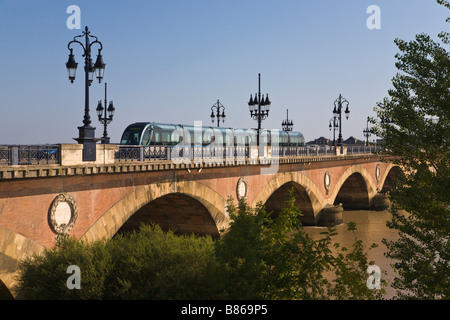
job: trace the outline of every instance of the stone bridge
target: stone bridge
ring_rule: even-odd
[[[401,171],[398,167],[373,153],[353,154],[349,153],[279,158],[274,161],[246,159],[242,162],[226,162],[177,163],[168,160],[134,161],[119,162],[113,158],[115,146],[102,146],[96,151],[102,155],[96,163],[83,163],[75,159],[82,157],[78,145],[62,147],[61,154],[68,151],[71,156],[55,164],[0,166],[0,297],[15,297],[16,274],[20,260],[33,253],[39,253],[55,244],[56,238],[65,234],[90,241],[113,237],[118,231],[136,228],[142,222],[154,222],[165,228],[172,228],[181,233],[194,233],[219,237],[222,229],[227,227],[229,220],[226,208],[228,198],[232,196],[235,201],[242,196],[252,207],[260,202],[275,213],[281,208],[287,192],[294,187],[297,204],[303,212],[303,224],[324,226],[342,223],[342,206],[346,209],[378,209],[380,202],[378,192],[389,185]]]

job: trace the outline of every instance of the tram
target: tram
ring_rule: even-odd
[[[215,146],[243,146],[256,145],[257,129],[239,129],[203,126],[198,126],[149,122],[136,122],[128,126],[123,133],[120,142],[121,145],[167,146],[208,146],[212,144]],[[299,132],[291,132],[279,131],[263,130],[261,136],[261,143],[270,146],[276,143],[281,147],[296,147],[305,145],[305,140],[303,134]]]

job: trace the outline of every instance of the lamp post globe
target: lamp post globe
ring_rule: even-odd
[[[83,54],[82,55],[85,59],[84,72],[85,70],[85,102],[83,122],[83,126],[78,127],[79,133],[78,138],[74,138],[78,143],[83,144],[83,161],[96,161],[96,143],[99,139],[95,138],[95,127],[91,127],[91,121],[89,113],[89,87],[96,76],[100,83],[104,76],[105,65],[101,53],[103,46],[96,36],[93,36],[86,25],[82,34],[74,37],[73,40],[69,42],[67,46],[70,52],[66,66],[70,82],[73,83],[76,77],[77,64],[74,57],[72,45],[77,44],[81,46]],[[92,61],[91,49],[94,44],[99,46],[97,58],[95,65]]]
[[[102,102],[100,99],[96,110],[99,122],[103,124],[104,127],[103,136],[101,139],[101,143],[104,144],[109,144],[110,142],[110,138],[108,137],[107,130],[107,125],[111,123],[113,121],[113,117],[115,112],[115,107],[114,109],[113,101],[110,101],[108,108],[106,108],[107,103],[107,84],[105,81],[105,97],[104,104],[105,102],[105,107],[103,107]]]
[[[224,123],[226,116],[224,110],[225,112],[225,107],[221,104],[219,100],[217,100],[217,101],[211,108],[211,115],[210,115],[212,123],[214,123],[215,120],[213,119],[217,118],[217,126],[220,127],[220,121],[222,118],[222,123]],[[222,111],[222,113],[219,112]]]
[[[257,130],[257,145],[259,150],[260,143],[260,139],[261,125],[262,121],[268,117],[270,109],[271,102],[267,93],[265,100],[263,94],[261,94],[261,75],[259,72],[258,77],[258,93],[255,93],[254,100],[250,94],[250,99],[248,103],[250,114],[253,119],[257,121],[258,125]]]
[[[342,138],[342,110],[345,105],[345,110],[344,112],[347,120],[349,117],[350,111],[348,107],[349,103],[345,98],[343,98],[341,94],[340,94],[338,98],[335,100],[334,105],[333,114],[334,118],[336,118],[338,122],[339,132],[337,145],[342,147],[343,143]]]

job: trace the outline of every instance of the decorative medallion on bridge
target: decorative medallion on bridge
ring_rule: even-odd
[[[245,178],[244,177],[240,177],[237,183],[236,189],[236,193],[238,200],[247,198],[246,197],[248,192],[248,184]]]
[[[327,170],[324,175],[324,185],[326,192],[327,196],[328,194],[330,189],[331,181],[331,176],[329,172]]]
[[[378,184],[380,181],[380,164],[377,164],[375,171],[375,174],[377,182]]]
[[[73,197],[68,194],[59,194],[53,201],[50,207],[48,218],[50,226],[53,232],[57,234],[56,238],[67,237],[74,225],[78,215],[78,209],[75,201]]]

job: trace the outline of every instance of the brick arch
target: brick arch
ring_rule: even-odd
[[[313,181],[304,175],[297,172],[285,172],[287,173],[279,174],[267,183],[255,198],[251,205],[253,207],[260,203],[265,204],[274,193],[284,186],[291,184],[298,190],[305,193],[309,199],[313,217],[304,217],[307,219],[306,223],[311,224],[315,224],[315,217],[323,207],[324,199],[320,191]]]
[[[404,174],[404,172],[401,166],[395,164],[389,163],[385,170],[385,171],[382,177],[380,177],[379,187],[380,186],[381,186],[380,190],[384,190],[387,191],[386,189],[389,178],[390,178],[393,171],[394,170],[400,170],[400,174]],[[395,177],[392,178],[395,180]]]
[[[377,194],[376,185],[368,171],[364,167],[360,165],[352,165],[340,176],[334,187],[329,199],[331,203],[335,203],[338,196],[342,188],[346,182],[348,183],[352,179],[361,182],[365,185],[365,190],[364,187],[357,189],[354,188],[352,191],[356,193],[360,192],[364,197],[367,197],[367,203],[360,209],[366,209],[370,208],[370,203],[373,197]]]
[[[211,216],[216,225],[218,231],[228,224],[229,218],[226,212],[226,200],[216,192],[210,188],[198,182],[185,180],[177,181],[170,179],[155,182],[140,188],[129,194],[123,198],[103,214],[80,239],[89,241],[93,241],[101,239],[111,239],[130,217],[140,209],[154,200],[173,194],[179,194],[186,195],[198,201],[204,206]]]
[[[14,290],[14,289],[17,284],[16,278],[19,265],[22,260],[29,256],[36,254],[40,254],[44,251],[44,247],[36,243],[36,242],[10,230],[0,227],[0,299],[10,298],[11,297],[16,298],[19,293]]]

